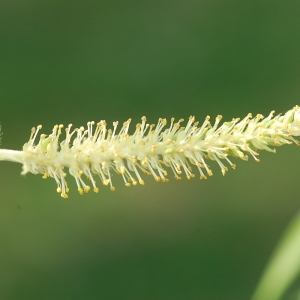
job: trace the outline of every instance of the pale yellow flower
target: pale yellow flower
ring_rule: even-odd
[[[111,190],[115,189],[112,182],[112,171],[122,176],[126,187],[127,186],[145,183],[141,174],[152,175],[156,181],[168,182],[166,168],[172,171],[176,179],[180,179],[183,174],[189,179],[195,176],[193,172],[192,166],[199,171],[200,179],[207,179],[206,175],[211,176],[212,172],[207,163],[210,159],[216,161],[220,167],[223,176],[228,169],[226,164],[234,169],[235,165],[229,160],[230,156],[247,160],[249,154],[258,162],[258,151],[263,150],[275,152],[272,146],[280,146],[284,144],[299,143],[292,136],[300,136],[300,107],[296,106],[285,114],[273,117],[274,110],[265,118],[259,114],[254,118],[249,114],[243,119],[234,119],[219,126],[222,117],[218,115],[212,126],[208,116],[200,127],[194,117],[190,117],[185,127],[181,127],[182,119],[177,122],[172,118],[169,127],[166,127],[167,123],[166,119],[159,119],[157,126],[146,124],[146,118],[142,117],[142,123],[137,124],[135,132],[131,135],[127,133],[132,119],[125,121],[121,129],[117,132],[118,122],[113,122],[113,129],[108,129],[105,121],[87,123],[87,130],[82,127],[72,130],[72,124],[65,129],[65,139],[61,140],[63,125],[55,125],[52,132],[49,136],[41,134],[38,139],[38,134],[42,127],[33,128],[28,142],[24,144],[22,151],[0,149],[0,160],[7,160],[21,163],[23,167],[23,173],[43,174],[43,178],[53,177],[57,184],[57,190],[62,196],[67,199],[69,190],[66,180],[66,168],[75,179],[80,194],[89,191],[91,185],[95,193],[99,191],[94,176],[98,175],[104,185],[109,185]],[[91,184],[89,185],[82,179],[82,175],[86,176]]]

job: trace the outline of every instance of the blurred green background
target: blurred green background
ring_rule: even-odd
[[[278,113],[284,112],[300,102],[300,1],[294,1],[124,1],[36,1],[1,0],[0,5],[0,119],[3,133],[1,148],[20,149],[28,139],[31,127],[43,123],[43,133],[49,134],[56,123],[85,125],[87,121],[106,119],[108,124],[133,118],[133,124],[140,121],[141,116],[146,115],[150,123],[155,123],[159,117],[188,118],[192,113],[201,123],[207,115],[223,114],[225,121],[235,117],[244,117],[248,112],[267,114],[274,109]],[[1,161],[0,182],[0,300],[29,299],[63,300],[92,299],[173,299],[220,299],[241,300],[250,298],[271,253],[288,222],[299,209],[299,182],[300,152],[295,145],[277,148],[277,154],[260,153],[261,163],[236,161],[237,170],[230,170],[224,178],[215,163],[210,163],[215,175],[205,182],[197,179],[156,183],[148,176],[145,186],[126,188],[118,176],[114,176],[116,191],[112,192],[106,187],[101,187],[99,194],[78,195],[74,179],[67,177],[71,190],[68,200],[59,197],[54,179],[42,180],[40,176],[20,175],[21,165]]]

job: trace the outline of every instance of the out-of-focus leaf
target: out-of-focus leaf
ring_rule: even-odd
[[[300,268],[300,211],[298,213],[289,225],[275,250],[260,280],[252,298],[252,300],[262,300],[271,299],[273,300],[280,299],[289,286],[290,286],[295,278],[299,274]]]

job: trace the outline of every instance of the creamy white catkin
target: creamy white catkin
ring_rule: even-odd
[[[300,143],[292,137],[300,135],[300,107],[296,106],[285,114],[273,117],[274,110],[265,118],[259,114],[253,118],[250,113],[243,119],[234,119],[219,126],[222,116],[217,116],[212,126],[208,116],[200,127],[192,115],[185,126],[181,126],[182,119],[177,122],[172,118],[168,128],[166,119],[159,119],[157,125],[150,125],[146,123],[146,118],[142,116],[142,122],[136,125],[136,131],[131,135],[127,133],[132,119],[125,121],[121,129],[117,132],[118,122],[113,122],[113,129],[108,129],[105,121],[87,123],[87,130],[82,127],[72,130],[71,124],[66,128],[65,139],[61,139],[63,129],[63,125],[55,125],[52,132],[49,136],[42,133],[38,139],[38,134],[42,126],[32,128],[30,137],[28,142],[24,144],[22,151],[0,149],[0,160],[7,160],[23,164],[23,173],[43,174],[43,178],[53,177],[57,184],[57,192],[67,199],[69,190],[66,180],[66,168],[75,179],[79,193],[89,192],[90,188],[82,178],[83,174],[87,177],[95,193],[99,190],[93,175],[98,175],[104,185],[110,185],[110,190],[114,190],[111,173],[114,171],[122,176],[126,186],[144,184],[142,174],[152,175],[156,181],[168,182],[166,168],[170,168],[176,179],[181,179],[182,173],[189,179],[195,176],[191,166],[198,170],[200,174],[200,179],[207,179],[206,175],[211,176],[212,172],[207,164],[208,159],[216,161],[220,167],[223,176],[228,169],[223,161],[234,169],[235,165],[229,160],[230,156],[247,160],[249,154],[258,162],[257,153],[262,150],[276,152],[270,146],[280,146],[284,144]]]

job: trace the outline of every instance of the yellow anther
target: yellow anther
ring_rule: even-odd
[[[51,175],[47,172],[43,174],[45,175],[42,176],[43,179],[46,179]]]
[[[89,187],[88,185],[84,187],[84,192],[87,193],[90,191],[90,185]]]

